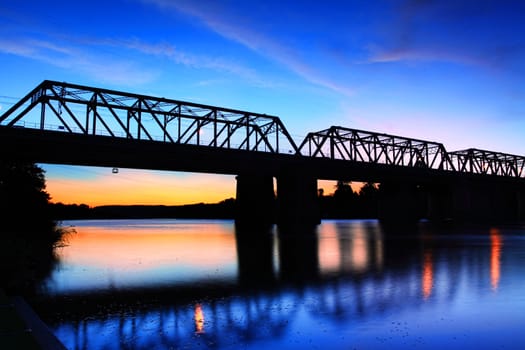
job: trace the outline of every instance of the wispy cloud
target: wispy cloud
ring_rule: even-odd
[[[266,35],[243,16],[238,16],[223,3],[204,1],[179,1],[175,2],[167,0],[143,0],[144,2],[151,3],[163,9],[185,13],[197,18],[212,30],[223,37],[236,42],[263,56],[281,64],[296,74],[312,84],[326,88],[346,96],[353,96],[356,91],[346,85],[329,78],[319,70],[302,59],[302,53],[291,46],[280,42],[274,38]]]
[[[136,39],[129,40],[109,40],[104,43],[118,47],[136,51],[144,54],[167,58],[175,63],[190,67],[208,69],[224,72],[238,76],[254,84],[265,86],[271,85],[270,82],[262,77],[254,70],[241,64],[226,59],[193,54],[180,50],[174,45],[167,43],[149,43]]]
[[[74,71],[78,71],[100,81],[128,85],[144,84],[155,80],[161,73],[153,69],[144,66],[131,59],[119,59],[107,54],[98,54],[95,52],[104,52],[108,49],[127,50],[136,54],[152,56],[169,59],[176,64],[199,69],[209,69],[234,75],[259,86],[269,86],[274,84],[260,75],[253,69],[226,59],[193,54],[180,50],[174,45],[167,43],[153,43],[145,42],[135,38],[131,39],[83,38],[60,36],[61,44],[57,44],[58,39],[54,37],[47,40],[18,37],[0,38],[0,52],[28,58],[43,62],[58,67]]]
[[[130,60],[123,60],[101,55],[94,54],[85,49],[82,49],[70,43],[64,43],[58,44],[56,40],[34,39],[12,36],[0,38],[0,52],[19,56],[39,61],[57,67],[81,73],[100,81],[128,85],[141,84],[149,82],[153,80],[157,73],[154,71],[138,65]]]
[[[464,53],[456,52],[444,49],[434,49],[422,47],[412,47],[410,48],[381,49],[377,48],[371,51],[370,57],[368,58],[367,63],[387,63],[407,61],[445,62],[457,63],[466,65],[481,66],[485,66],[484,62],[475,56]]]

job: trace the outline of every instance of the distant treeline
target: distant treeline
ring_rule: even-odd
[[[141,219],[164,218],[190,218],[223,219],[229,219],[234,217],[235,209],[235,200],[232,198],[213,204],[207,204],[203,203],[195,204],[173,206],[161,205],[111,205],[92,207],[92,208],[85,204],[71,204],[55,203],[51,205],[52,216],[57,220],[94,219]]]
[[[172,206],[162,205],[113,205],[90,207],[85,204],[69,204],[57,203],[51,204],[51,216],[56,220],[97,219],[130,219],[171,218],[231,219],[235,218],[235,199],[231,198],[212,204],[204,203]],[[369,183],[364,185],[358,193],[353,191],[349,182],[338,181],[334,194],[324,195],[323,191],[319,191],[319,207],[322,218],[339,219],[362,218],[376,218],[378,214],[378,197],[379,189],[376,184]]]

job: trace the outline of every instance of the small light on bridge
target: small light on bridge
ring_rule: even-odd
[[[112,173],[115,174],[119,173],[119,169],[115,167],[112,169]]]

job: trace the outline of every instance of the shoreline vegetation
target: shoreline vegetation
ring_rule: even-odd
[[[50,196],[45,190],[45,182],[44,171],[34,163],[0,161],[0,210],[2,221],[0,227],[0,288],[9,294],[18,294],[29,295],[35,293],[38,285],[45,279],[58,261],[54,248],[63,243],[67,230],[59,227],[50,215]]]
[[[191,218],[214,219],[233,219],[235,210],[235,199],[228,199],[215,204],[203,203],[171,206],[167,205],[109,205],[90,207],[85,204],[72,204],[54,203],[50,204],[50,210],[52,218],[57,221],[66,220],[107,219],[144,219],[167,218]]]

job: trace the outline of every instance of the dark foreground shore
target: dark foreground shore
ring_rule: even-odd
[[[25,301],[22,297],[18,296],[14,297],[9,297],[0,289],[0,347],[7,350],[11,349],[44,350],[64,350],[66,349],[45,324]]]

